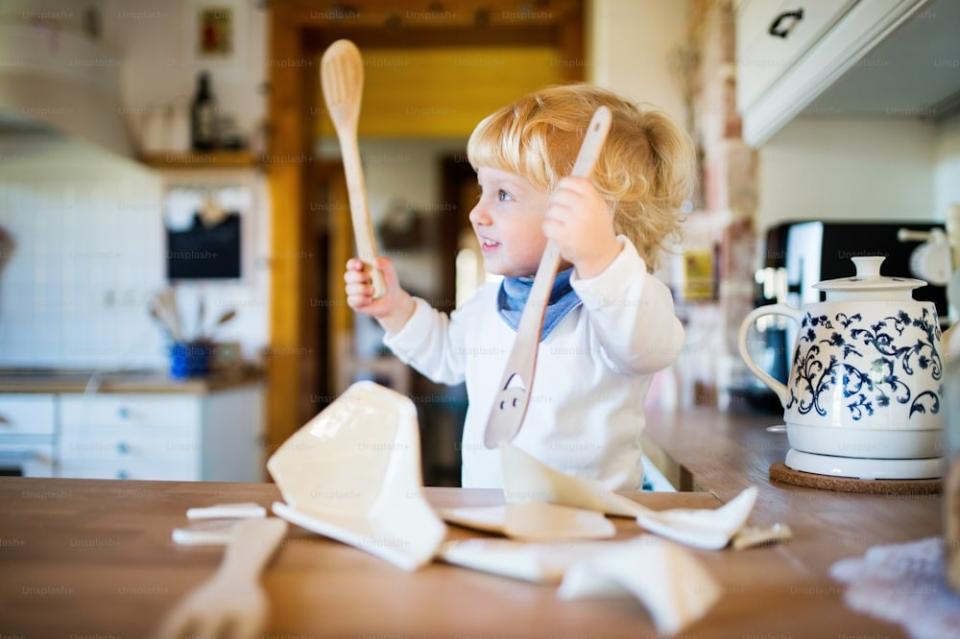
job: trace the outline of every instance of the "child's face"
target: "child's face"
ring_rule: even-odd
[[[536,187],[525,178],[514,173],[483,166],[478,169],[478,180],[482,190],[482,196],[470,213],[469,218],[480,242],[485,260],[485,267],[488,272],[506,276],[529,276],[535,273],[547,242],[542,227],[550,194]]]

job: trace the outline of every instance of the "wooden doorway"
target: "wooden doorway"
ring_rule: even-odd
[[[335,331],[349,330],[353,314],[346,306],[340,281],[343,264],[353,250],[342,177],[338,177],[339,163],[319,161],[315,155],[319,98],[318,59],[323,50],[336,39],[349,38],[366,51],[382,47],[421,49],[432,47],[551,47],[557,52],[554,64],[561,82],[582,81],[585,67],[582,42],[584,4],[583,0],[465,0],[396,2],[391,0],[366,0],[361,3],[332,2],[328,0],[288,0],[269,3],[270,39],[269,52],[269,142],[267,162],[272,204],[270,343],[267,361],[267,408],[268,448],[273,450],[333,398],[332,380],[337,350],[328,337]],[[453,206],[445,217],[446,252],[452,274],[460,216],[466,216],[459,198],[440,189],[436,198]],[[443,299],[454,300],[453,275],[445,279]]]

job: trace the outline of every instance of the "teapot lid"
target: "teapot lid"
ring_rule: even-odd
[[[882,290],[891,291],[907,291],[927,285],[925,281],[919,279],[885,276],[880,275],[880,268],[885,256],[862,256],[851,258],[856,267],[856,275],[848,277],[822,281],[812,286],[816,289],[826,291],[878,291]]]

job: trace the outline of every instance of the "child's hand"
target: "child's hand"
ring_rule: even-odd
[[[369,270],[359,258],[352,258],[347,262],[344,277],[348,305],[357,312],[375,317],[390,335],[400,330],[415,310],[415,303],[412,297],[400,287],[396,271],[390,259],[380,256],[377,260],[377,266],[383,273],[386,289],[385,294],[376,300],[372,299],[373,287]]]
[[[561,179],[556,190],[551,194],[543,224],[543,231],[546,237],[556,242],[563,258],[575,266],[578,277],[586,279],[600,274],[619,254],[621,247],[614,230],[613,217],[606,202],[588,179],[575,177],[566,177]]]

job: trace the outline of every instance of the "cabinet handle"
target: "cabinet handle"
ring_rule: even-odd
[[[128,479],[129,475],[128,475],[127,471],[121,470],[116,472],[116,478],[122,480]]]
[[[124,419],[129,419],[130,415],[130,411],[128,408],[124,407],[120,407],[119,409],[118,407],[118,414],[119,418]]]
[[[803,8],[799,8],[795,10],[783,12],[777,16],[771,24],[768,31],[770,35],[775,37],[786,38],[803,18],[804,14]]]
[[[4,415],[0,415],[0,426],[10,426],[11,424],[10,420],[6,417]]]
[[[119,454],[125,454],[129,453],[129,447],[127,443],[123,442],[117,442],[116,449]]]

